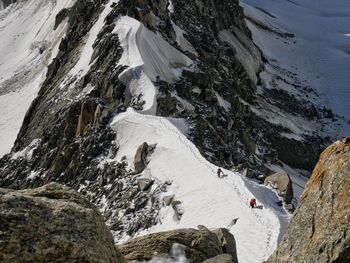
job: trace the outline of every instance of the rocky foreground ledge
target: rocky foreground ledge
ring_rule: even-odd
[[[5,263],[33,262],[37,263],[44,262],[63,262],[68,263],[73,262],[96,263],[122,263],[133,260],[144,261],[156,258],[169,259],[182,256],[191,262],[201,262],[210,260],[206,262],[238,262],[234,237],[225,229],[210,231],[202,225],[197,229],[183,229],[149,235],[129,241],[118,249],[115,245],[110,231],[106,226],[104,220],[97,209],[80,194],[69,188],[56,183],[51,183],[39,188],[19,191],[6,189],[0,189],[0,262]]]
[[[56,183],[51,183],[36,189],[17,191],[4,189],[0,189],[0,262],[6,263],[41,262],[84,262],[88,263],[92,262],[111,263],[117,262],[121,263],[125,262],[122,256],[115,247],[112,235],[110,231],[106,226],[103,218],[95,207],[91,203],[87,201],[79,194],[69,188]]]
[[[350,262],[350,137],[337,142],[330,146],[322,153],[310,179],[307,184],[298,206],[291,220],[287,231],[283,239],[278,248],[267,262],[270,263],[297,263],[301,262],[334,263],[343,263]]]

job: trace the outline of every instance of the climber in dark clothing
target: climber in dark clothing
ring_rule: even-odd
[[[251,208],[255,208],[257,204],[256,203],[256,199],[254,198],[252,198],[249,203],[249,204]]]
[[[220,178],[223,178],[225,175],[221,168],[218,168],[217,172],[217,176]]]

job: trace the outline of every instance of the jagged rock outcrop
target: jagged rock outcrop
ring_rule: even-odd
[[[2,3],[0,3],[0,7],[3,6],[1,7],[5,8],[10,5],[18,1],[16,0],[1,0]]]
[[[269,176],[264,180],[264,184],[266,185],[270,185],[277,190],[278,195],[281,196],[286,204],[290,204],[292,202],[293,196],[293,188],[292,181],[289,175],[284,171],[280,171],[280,172],[273,174]]]
[[[148,152],[148,145],[145,141],[143,144],[138,147],[134,158],[134,164],[135,172],[137,173],[141,173],[145,168],[147,164],[147,160],[146,159]]]
[[[113,238],[111,233],[105,224],[103,218],[95,207],[86,200],[81,195],[70,189],[61,185],[55,183],[51,183],[42,187],[35,189],[18,191],[6,189],[0,189],[0,261],[4,263],[43,262],[79,262],[94,263],[98,262],[105,263],[123,263],[125,262],[119,251],[115,247]]]
[[[322,153],[310,179],[307,184],[298,206],[291,220],[287,231],[282,241],[267,263],[298,263],[302,262],[309,263],[341,263],[350,262],[350,201],[349,197],[350,189],[350,136],[333,144]]]
[[[235,241],[233,236],[226,229],[219,229],[213,232],[202,226],[198,226],[198,230],[194,229],[181,229],[165,232],[156,233],[133,239],[119,246],[121,252],[127,261],[138,260],[138,261],[149,260],[156,256],[158,258],[168,258],[172,247],[176,244],[183,248],[187,258],[190,262],[197,263],[225,254],[231,256],[232,260],[231,262],[237,263],[237,257]]]

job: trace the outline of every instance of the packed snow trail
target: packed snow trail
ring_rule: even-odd
[[[64,22],[54,30],[55,20],[57,14],[64,8],[70,7],[76,0],[69,0],[51,1],[43,0],[29,0],[27,1],[19,1],[11,5],[4,9],[0,8],[0,105],[1,109],[0,122],[0,157],[10,151],[17,136],[26,112],[34,98],[35,98],[46,75],[47,67],[58,52],[58,48],[60,41],[66,30],[67,24]]]
[[[141,114],[129,109],[126,113],[118,114],[110,125],[118,134],[117,142],[120,147],[116,158],[120,160],[124,155],[128,163],[132,165],[135,152],[138,146],[144,142],[157,145],[155,150],[146,169],[140,176],[154,178],[158,181],[164,182],[169,180],[173,182],[166,195],[175,194],[175,199],[182,202],[181,207],[185,210],[180,222],[173,219],[173,211],[171,207],[164,207],[161,211],[161,223],[142,233],[154,232],[186,227],[195,227],[200,224],[210,228],[227,227],[233,219],[239,218],[236,224],[229,229],[236,237],[238,255],[240,262],[261,262],[269,256],[276,247],[280,231],[280,224],[279,217],[268,207],[264,205],[263,209],[251,209],[248,205],[248,200],[255,196],[246,186],[244,181],[239,174],[225,170],[226,179],[219,179],[216,175],[217,167],[205,160],[194,145],[165,118]],[[259,187],[258,191],[262,196],[272,191],[264,187]],[[258,205],[262,204],[257,197]],[[282,211],[279,216],[284,216]]]

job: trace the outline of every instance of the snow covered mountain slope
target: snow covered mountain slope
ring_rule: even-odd
[[[152,154],[146,169],[141,173],[139,177],[154,179],[156,183],[153,187],[153,191],[160,182],[171,181],[171,186],[159,197],[174,195],[174,199],[181,202],[178,208],[182,214],[180,220],[176,218],[172,206],[163,207],[160,212],[159,223],[155,226],[141,233],[142,234],[181,228],[195,227],[200,224],[210,228],[223,227],[228,227],[237,240],[237,247],[239,262],[263,262],[274,250],[278,241],[281,225],[285,228],[288,217],[283,210],[275,204],[278,199],[268,188],[256,185],[253,192],[249,191],[240,174],[225,170],[226,178],[220,180],[216,174],[218,168],[205,160],[197,149],[170,121],[165,118],[140,114],[132,110],[128,111],[117,116],[111,124],[113,128],[119,135],[117,141],[120,146],[116,159],[120,160],[124,157],[129,164],[133,162],[134,150],[144,142],[157,145],[155,150]],[[253,197],[257,197],[261,209],[252,209],[248,207],[248,200]],[[238,219],[236,225],[230,225],[233,219]]]
[[[66,30],[66,23],[62,23],[61,25],[54,29],[57,14],[64,8],[70,7],[74,2],[74,0],[53,1],[49,0],[30,0],[26,1],[19,1],[6,7],[0,0],[0,55],[1,59],[0,66],[0,105],[1,109],[0,124],[0,156],[10,152],[24,118],[25,114],[34,98],[36,97],[40,87],[45,78],[47,67],[58,53],[58,46]]]
[[[198,1],[175,0],[147,0],[143,1],[129,0],[110,1],[102,0],[76,0],[72,6],[59,13],[55,24],[66,31],[38,93],[25,117],[12,151],[0,160],[0,186],[19,189],[35,187],[54,181],[73,187],[99,207],[117,241],[151,232],[203,224],[209,227],[228,227],[237,238],[239,262],[261,262],[272,253],[287,225],[288,215],[278,204],[279,199],[273,191],[252,181],[233,171],[250,170],[249,176],[271,173],[282,168],[296,174],[310,172],[320,150],[330,141],[319,132],[327,110],[278,90],[261,86],[261,78],[273,65],[266,62],[253,42],[238,1],[226,0]],[[136,169],[134,162],[136,152],[144,142],[157,146],[140,157],[146,167],[142,172]],[[259,208],[252,210],[246,205],[251,197],[257,197]],[[217,167],[222,167],[227,176],[221,179],[216,176]],[[174,201],[167,207],[162,197],[174,195]],[[146,181],[149,187],[139,185]]]
[[[174,201],[179,201],[176,213],[173,206],[163,207],[160,211],[158,224],[140,233],[140,235],[179,228],[195,227],[200,224],[212,228],[228,226],[238,241],[238,255],[240,262],[260,262],[266,259],[273,251],[278,243],[278,239],[285,229],[288,218],[284,210],[276,205],[278,198],[270,189],[260,186],[255,189],[256,195],[247,188],[240,174],[225,170],[227,178],[219,179],[216,175],[217,167],[205,160],[198,150],[181,131],[188,131],[186,120],[177,119],[174,124],[174,119],[152,116],[155,112],[148,109],[156,109],[157,90],[150,85],[151,81],[139,81],[144,74],[154,81],[157,74],[162,80],[173,81],[172,74],[174,65],[181,66],[189,66],[191,61],[159,37],[155,39],[148,29],[141,26],[144,33],[137,36],[137,30],[140,26],[140,22],[128,17],[121,17],[116,20],[116,30],[123,47],[123,54],[119,63],[130,66],[119,75],[128,88],[132,82],[136,82],[136,91],[141,93],[146,102],[143,109],[138,113],[131,109],[114,117],[111,122],[111,126],[117,135],[116,143],[119,147],[117,155],[112,159],[106,159],[101,162],[126,161],[129,165],[128,169],[133,169],[133,163],[135,152],[139,145],[145,142],[156,147],[145,170],[140,174],[140,178],[148,178],[156,182],[151,191],[156,189],[165,182],[172,182],[165,192],[160,194],[158,198],[173,195]],[[255,196],[262,205],[262,210],[251,210],[247,204],[249,199]],[[152,51],[145,49],[145,41],[152,42],[160,54],[167,54],[167,58],[157,55],[149,55]],[[145,72],[135,74],[135,69],[139,71],[140,65],[145,67]],[[233,220],[239,218],[235,226],[231,225]],[[131,36],[135,36],[134,41],[130,41]],[[129,77],[125,79],[125,71]],[[175,126],[180,124],[181,130]],[[129,29],[128,25],[135,25]],[[129,237],[125,235],[122,240]],[[251,243],[254,238],[255,242]]]
[[[326,127],[330,124],[323,124],[322,130],[331,134],[338,138],[350,134],[350,109],[349,105],[350,93],[349,85],[350,81],[349,71],[350,65],[349,39],[350,25],[350,3],[345,0],[328,1],[296,0],[271,1],[243,0],[242,4],[247,19],[247,23],[252,33],[254,41],[261,49],[264,55],[269,62],[265,72],[260,75],[265,85],[271,88],[276,85],[290,92],[326,106],[333,110],[339,123],[337,129]],[[309,93],[303,95],[303,91],[312,88],[317,94]]]

